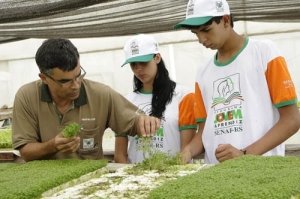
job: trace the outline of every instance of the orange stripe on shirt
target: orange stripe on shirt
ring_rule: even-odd
[[[297,98],[295,88],[292,80],[287,68],[287,65],[284,58],[280,56],[281,57],[277,57],[269,62],[265,73],[268,85],[271,98],[273,104],[278,108],[286,105],[293,104],[297,101]]]
[[[206,110],[204,104],[201,91],[199,86],[197,82],[195,84],[195,105],[194,110],[195,114],[196,122],[204,122],[207,116]]]

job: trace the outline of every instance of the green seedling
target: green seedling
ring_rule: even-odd
[[[156,170],[159,172],[163,172],[169,169],[171,167],[169,166],[179,165],[181,164],[180,157],[180,156],[178,153],[176,156],[172,156],[163,152],[157,151],[150,156],[152,157],[147,158],[141,163],[139,163],[137,167],[139,167],[143,170]]]
[[[7,129],[1,129],[0,132],[0,148],[12,148],[12,135],[11,128]]]
[[[74,122],[75,123],[71,123],[64,127],[63,132],[62,132],[64,137],[68,138],[73,137],[78,135],[80,130],[80,125]]]
[[[151,156],[147,158],[142,162],[138,163],[126,171],[130,174],[139,174],[145,172],[143,171],[155,170],[159,173],[161,173],[169,171],[175,169],[176,171],[176,166],[182,165],[179,153],[174,156],[172,156],[163,152],[159,151],[155,151]]]
[[[194,199],[221,198],[224,199],[251,199],[255,198],[290,199],[299,199],[300,193],[300,168],[299,170],[300,161],[300,157],[285,156],[287,157],[273,156],[270,157],[245,155],[235,159],[227,160],[214,166],[199,171],[190,175],[179,178],[176,180],[168,182],[154,190],[148,195],[148,199],[166,198],[179,199],[185,198]]]
[[[144,159],[153,154],[152,145],[152,137],[142,137],[138,138],[140,139],[140,145],[138,149],[138,150],[143,152]]]
[[[72,186],[72,182],[73,184],[80,183],[85,181],[84,178],[80,179],[79,177],[94,171],[93,177],[101,174],[102,170],[104,173],[107,169],[101,170],[100,168],[104,167],[108,164],[106,160],[87,160],[67,159],[62,160],[38,160],[27,162],[26,164],[14,163],[0,163],[0,174],[1,178],[0,183],[0,199],[28,199],[49,198],[47,197],[42,197],[43,193],[49,190],[49,193],[54,193],[50,190],[59,186],[66,187],[65,183],[69,183],[68,186]]]

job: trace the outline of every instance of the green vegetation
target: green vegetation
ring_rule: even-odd
[[[198,172],[188,176],[182,177],[176,180],[168,182],[162,186],[150,192],[149,198],[154,199],[158,198],[161,199],[168,198],[177,199],[203,199],[211,198],[228,199],[235,199],[270,198],[274,199],[291,198],[297,198],[300,194],[300,157],[273,157],[251,156],[247,155],[236,159],[226,161],[210,168],[201,170]]]
[[[165,153],[157,151],[152,154],[151,157],[148,158],[143,161],[144,162],[139,163],[132,167],[127,170],[128,173],[130,174],[135,173],[133,174],[142,173],[146,170],[155,170],[161,173],[171,169],[173,169],[175,168],[171,166],[180,165],[181,165],[181,161],[180,156],[179,154],[175,156],[171,156]]]
[[[147,156],[151,156],[153,152],[152,147],[152,137],[139,137],[140,144],[138,150],[143,152],[143,154],[144,160]]]
[[[1,129],[0,132],[0,149],[7,148],[12,148],[12,133],[11,128],[6,128],[8,129]]]
[[[71,123],[64,127],[63,132],[63,136],[67,138],[73,137],[77,135],[78,135],[78,134],[80,130],[80,125],[74,122],[75,123]]]
[[[298,108],[300,108],[300,101],[298,101],[297,104]]]
[[[83,160],[68,159],[64,160],[46,160],[34,161],[23,164],[9,163],[0,163],[0,174],[1,178],[0,183],[0,199],[29,199],[40,198],[42,193],[48,190],[78,177],[106,166],[107,161],[103,160]]]

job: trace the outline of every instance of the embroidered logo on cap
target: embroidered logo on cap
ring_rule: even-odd
[[[187,15],[193,15],[194,13],[194,0],[191,0],[189,3],[187,10]]]
[[[155,47],[155,51],[158,51],[158,43],[154,43]]]
[[[216,4],[216,8],[217,12],[224,12],[224,6],[222,1],[217,1]]]
[[[132,43],[130,45],[131,50],[131,54],[134,55],[139,54],[139,47],[137,43],[135,42],[137,41],[132,41]]]

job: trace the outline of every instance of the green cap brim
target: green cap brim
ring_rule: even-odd
[[[181,22],[174,26],[174,30],[175,29],[185,28],[185,26],[200,26],[204,24],[209,21],[212,17],[213,16],[209,16],[205,17],[197,17],[189,18]]]
[[[127,64],[129,63],[138,62],[148,62],[152,60],[154,56],[154,54],[147,54],[149,55],[145,55],[133,57],[126,60],[125,63],[124,63],[120,66],[122,67]]]

